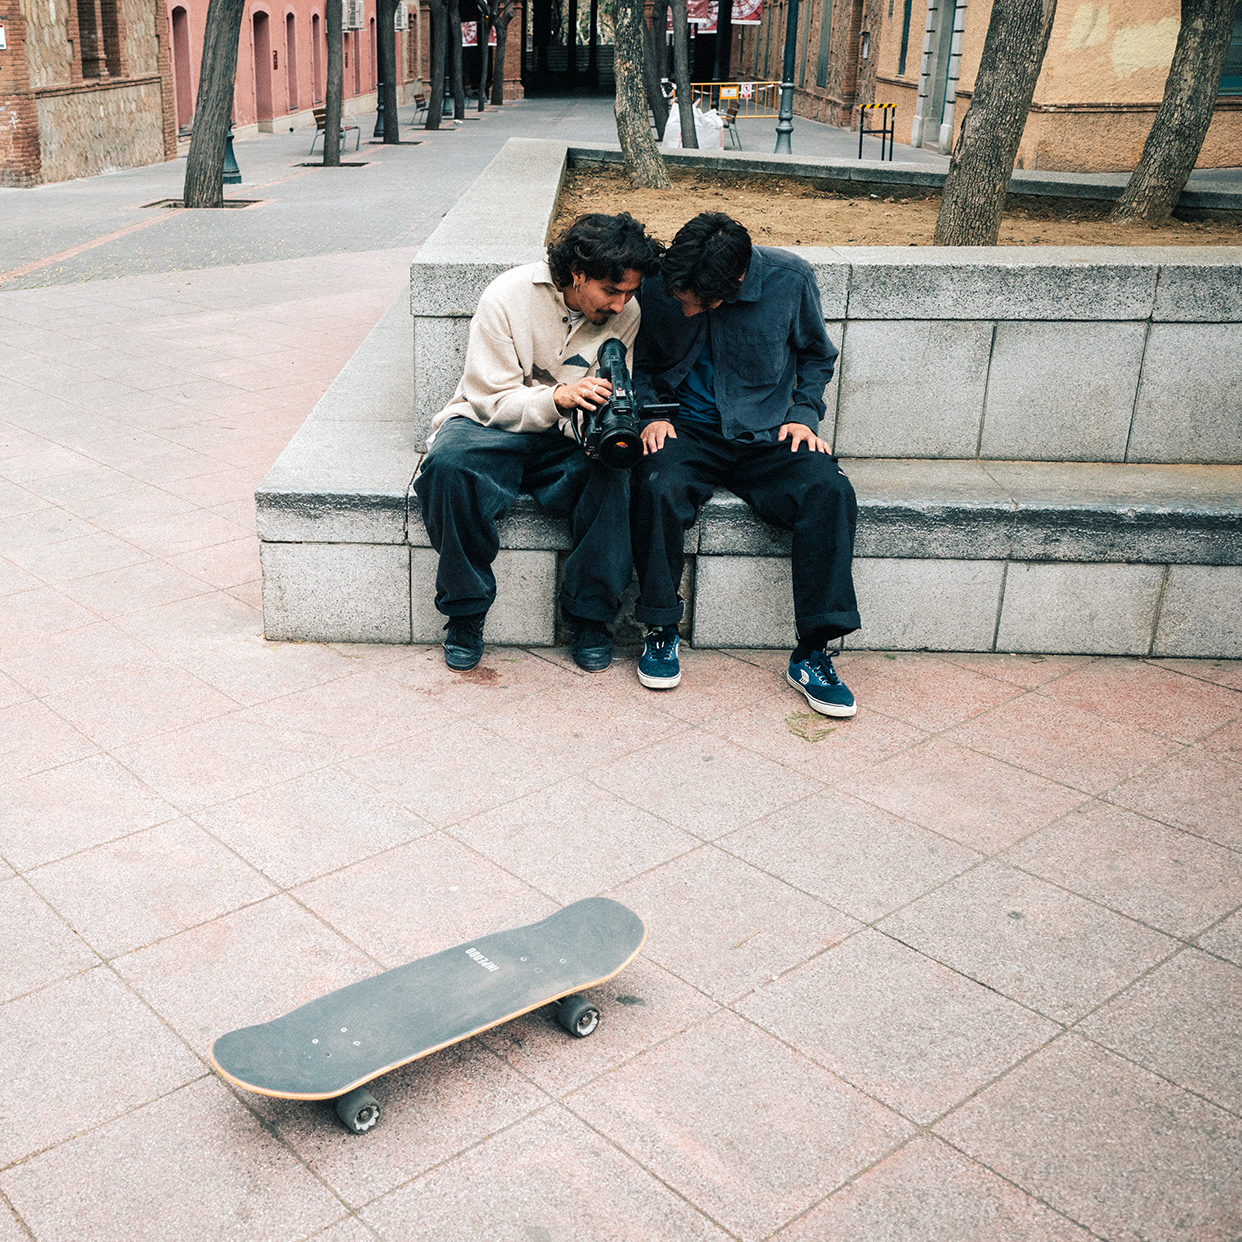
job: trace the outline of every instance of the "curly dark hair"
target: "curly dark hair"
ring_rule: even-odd
[[[644,224],[627,213],[615,215],[589,213],[578,216],[547,247],[547,260],[556,284],[562,288],[572,285],[575,270],[588,279],[617,281],[622,279],[626,271],[637,271],[646,276],[653,276],[660,272],[661,243],[646,233]]]
[[[662,270],[666,291],[691,292],[705,303],[730,300],[736,297],[751,258],[752,246],[750,235],[742,225],[722,212],[705,212],[688,221],[678,232],[663,257]]]

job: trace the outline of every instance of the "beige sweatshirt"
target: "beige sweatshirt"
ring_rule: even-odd
[[[468,417],[481,424],[518,432],[537,432],[556,426],[571,436],[568,419],[555,405],[552,394],[556,385],[572,383],[596,371],[598,347],[614,336],[626,345],[628,365],[632,366],[632,347],[639,327],[640,308],[634,299],[603,325],[595,325],[584,317],[575,324],[544,260],[510,270],[495,279],[481,296],[470,327],[464,374],[450,403],[432,419],[432,433],[451,417]]]

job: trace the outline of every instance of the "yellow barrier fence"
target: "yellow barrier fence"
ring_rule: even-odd
[[[692,97],[704,111],[713,108],[724,114],[736,103],[738,119],[776,119],[778,115],[779,82],[701,82],[691,84]]]

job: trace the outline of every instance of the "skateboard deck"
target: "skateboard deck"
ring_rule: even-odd
[[[323,996],[271,1021],[235,1030],[216,1039],[209,1054],[214,1068],[227,1080],[247,1090],[274,1097],[307,1100],[341,1099],[380,1075],[544,1005],[565,998],[557,1016],[572,1034],[587,1035],[594,1031],[599,1012],[574,993],[613,978],[639,953],[647,933],[640,918],[619,902],[599,897],[577,901],[539,922],[489,935],[395,968]],[[366,1095],[375,1112],[361,1126],[350,1123],[357,1110],[337,1109],[348,1129],[367,1129],[378,1117],[378,1104]]]

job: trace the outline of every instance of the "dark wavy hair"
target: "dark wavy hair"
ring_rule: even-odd
[[[575,269],[588,279],[618,281],[631,269],[651,277],[660,272],[661,243],[646,233],[645,225],[627,213],[615,215],[589,213],[578,216],[547,247],[547,260],[555,282],[561,288],[571,286]]]
[[[663,257],[662,272],[666,291],[691,292],[704,302],[725,301],[735,298],[751,258],[752,246],[750,235],[742,225],[722,212],[705,212],[688,221],[678,232]]]

